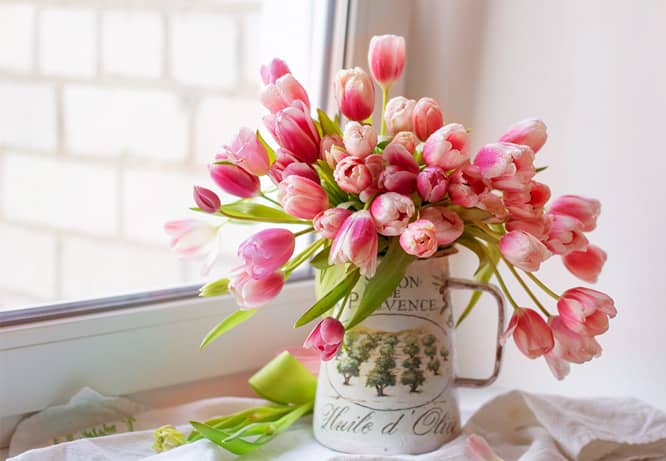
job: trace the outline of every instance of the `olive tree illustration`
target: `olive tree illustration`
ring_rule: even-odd
[[[447,348],[443,346],[442,347],[440,350],[440,356],[441,356],[443,361],[446,362],[448,361],[449,356],[449,352]]]
[[[385,343],[380,348],[377,356],[375,360],[375,364],[373,368],[368,374],[366,380],[366,387],[375,387],[378,396],[381,397],[386,395],[384,392],[385,388],[396,384],[396,374],[392,371],[396,368],[396,363],[394,357],[394,348],[390,343]]]
[[[358,377],[360,373],[360,361],[354,356],[353,352],[356,346],[357,341],[359,337],[359,332],[351,331],[346,333],[343,342],[343,347],[339,350],[336,368],[339,374],[344,378],[343,385],[349,385],[351,377]]]
[[[439,370],[441,366],[441,363],[437,357],[437,340],[433,334],[429,334],[423,337],[422,342],[424,346],[424,353],[429,359],[429,360],[426,366],[428,370],[432,371],[434,375],[439,375]]]
[[[410,393],[414,393],[418,391],[418,387],[422,385],[425,381],[424,371],[421,368],[420,348],[417,337],[411,335],[405,338],[402,350],[408,357],[401,363],[404,370],[401,375],[400,383],[409,387]]]

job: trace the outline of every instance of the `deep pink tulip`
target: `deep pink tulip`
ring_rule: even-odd
[[[431,222],[425,219],[420,219],[409,224],[406,229],[401,235],[399,241],[402,248],[406,253],[422,258],[427,258],[433,255],[437,252],[438,246],[437,235],[435,225]]]
[[[448,180],[444,171],[438,167],[426,167],[417,175],[417,191],[422,199],[427,202],[437,202],[443,199],[446,194],[448,186]]]
[[[244,169],[236,165],[230,164],[211,164],[209,167],[209,173],[214,182],[222,189],[228,193],[239,197],[248,198],[257,195],[260,189],[260,183],[258,177],[250,173]]]
[[[242,128],[229,146],[224,146],[222,151],[215,156],[215,160],[226,160],[241,167],[253,175],[260,176],[267,174],[269,170],[270,164],[267,151],[258,139],[256,133],[252,130],[248,128]]]
[[[435,206],[431,206],[422,209],[420,217],[433,223],[435,227],[437,241],[438,245],[446,246],[451,244],[461,236],[464,230],[464,222],[455,211],[445,207]]]
[[[549,327],[542,317],[532,309],[524,308],[517,308],[514,312],[507,329],[502,336],[500,340],[501,344],[505,343],[509,336],[513,336],[514,341],[519,350],[526,356],[531,359],[544,355],[552,350],[554,346],[554,342],[553,335]]]
[[[617,313],[613,300],[607,295],[599,291],[593,289],[581,287],[577,287],[564,292],[558,301],[557,305],[561,320],[565,324],[567,328],[576,333],[586,336],[595,336],[607,332],[609,319],[615,317]]]
[[[280,292],[284,284],[284,275],[280,272],[274,272],[260,279],[253,278],[250,273],[245,270],[243,266],[233,271],[229,279],[229,291],[235,298],[237,303],[241,309],[252,309],[260,307],[266,304],[275,298]]]
[[[206,254],[214,244],[217,236],[218,226],[213,225],[203,220],[191,219],[184,219],[167,222],[164,227],[165,231],[171,238],[170,245],[172,249],[180,258],[189,258]]]
[[[551,316],[548,323],[553,334],[554,340],[554,346],[551,352],[546,355],[546,359],[556,359],[579,364],[586,362],[601,355],[602,349],[593,336],[581,335],[569,329],[560,316]]]
[[[320,322],[312,331],[303,344],[304,347],[319,351],[321,360],[324,361],[329,361],[336,355],[342,344],[345,333],[345,329],[342,323],[338,320],[332,317],[327,317]]]
[[[373,218],[378,233],[387,236],[396,236],[401,234],[406,228],[410,220],[416,212],[415,205],[411,198],[404,195],[393,192],[386,192],[376,197],[373,201],[370,207],[370,212]]]
[[[279,184],[282,180],[284,175],[284,171],[290,164],[300,161],[293,153],[281,147],[275,151],[276,156],[275,160],[271,166],[268,173],[271,178],[275,184]]]
[[[565,267],[574,275],[584,281],[591,283],[596,283],[599,275],[607,259],[607,253],[599,247],[589,244],[586,250],[580,251],[573,251],[567,254],[562,257]]]
[[[368,210],[362,210],[354,213],[345,220],[334,240],[330,250],[329,263],[334,264],[351,263],[360,269],[360,273],[368,278],[373,277],[376,271],[377,257],[378,238],[374,222],[370,213]]]
[[[201,211],[209,213],[214,213],[219,211],[221,204],[221,202],[217,194],[209,189],[199,186],[194,186],[193,195],[195,202]]]
[[[389,143],[385,148],[382,155],[387,164],[415,174],[419,174],[419,166],[413,155],[406,150],[401,144],[393,143]]]
[[[423,147],[423,160],[426,165],[439,167],[447,171],[453,169],[458,168],[464,164],[469,160],[469,141],[467,131],[463,125],[457,123],[453,123],[442,127],[432,133],[427,139]]]
[[[449,180],[448,192],[453,204],[459,205],[468,208],[479,206],[480,197],[487,193],[490,193],[490,186],[489,181],[485,180],[481,175],[478,167],[474,165],[465,165],[450,175]]]
[[[416,100],[411,100],[401,96],[398,96],[388,101],[384,114],[385,119],[388,132],[390,135],[394,135],[402,131],[412,131],[412,120],[414,108],[416,104]]]
[[[287,213],[302,219],[311,219],[319,213],[328,208],[329,204],[327,195],[319,184],[309,179],[295,175],[291,175],[284,178],[278,187],[277,199]]]
[[[337,72],[334,82],[334,92],[341,112],[349,119],[355,121],[361,121],[367,119],[372,113],[374,109],[374,86],[368,74],[358,66],[352,69],[342,69]]]
[[[550,257],[551,253],[542,242],[532,235],[526,232],[520,231],[511,231],[504,235],[499,243],[499,248],[502,254],[510,263],[523,270],[529,272],[538,271],[541,263]]]
[[[545,242],[547,246],[554,254],[565,255],[573,251],[580,251],[585,249],[589,243],[582,230],[582,225],[580,221],[570,216],[551,213],[547,214],[551,217],[551,226],[547,238]]]
[[[544,214],[538,217],[527,219],[514,219],[512,218],[507,221],[505,225],[507,232],[516,231],[523,231],[528,233],[540,240],[543,241],[547,238],[549,232],[552,225],[552,220],[550,216],[546,214]]]
[[[295,246],[295,238],[293,233],[289,230],[277,228],[273,228],[260,231],[253,235],[241,243],[238,248],[238,256],[244,261],[245,267],[245,271],[249,273],[252,278],[257,279],[263,278],[278,270],[283,264],[287,262],[294,252]]]
[[[392,139],[391,143],[396,143],[402,145],[410,154],[414,153],[419,142],[416,134],[410,131],[399,131]]]
[[[388,88],[401,76],[405,62],[406,49],[404,37],[393,35],[372,36],[369,46],[368,57],[369,67],[374,78],[381,87]]]
[[[474,164],[479,167],[480,172],[483,177],[491,181],[494,188],[504,191],[521,192],[526,191],[530,186],[532,177],[535,175],[534,154],[528,146],[506,143],[493,143],[485,146],[478,152],[474,160]]]
[[[546,141],[547,137],[547,128],[543,121],[534,118],[532,119],[528,119],[518,122],[513,125],[500,137],[499,141],[528,146],[535,154],[539,151]]]
[[[412,116],[412,123],[413,129],[418,138],[424,141],[434,132],[443,126],[443,115],[440,107],[436,100],[426,97],[418,100],[414,108]]]
[[[286,74],[291,72],[286,62],[278,58],[275,58],[266,65],[262,65],[260,69],[260,73],[264,84],[266,85],[275,83],[277,79]]]
[[[406,195],[413,193],[416,189],[416,181],[419,170],[418,164],[414,157],[400,144],[392,143],[385,147],[382,156],[385,161],[388,165],[381,173],[379,181],[379,187],[388,191],[395,192]]]
[[[320,158],[328,164],[333,169],[341,159],[348,155],[344,148],[344,144],[342,138],[335,134],[333,135],[324,135],[321,140],[320,147]]]
[[[313,226],[316,231],[319,232],[322,237],[329,239],[334,239],[344,222],[352,213],[350,210],[336,207],[334,208],[330,208],[323,211],[316,215],[313,220]]]
[[[558,198],[552,202],[549,208],[550,212],[555,214],[571,216],[581,222],[581,231],[588,232],[594,230],[596,226],[596,222],[601,210],[601,203],[597,200],[574,195],[565,195]]]
[[[349,155],[363,158],[373,153],[378,138],[377,133],[371,125],[363,125],[357,122],[352,121],[347,123],[344,128],[343,139],[345,148]]]
[[[369,186],[373,180],[370,172],[366,166],[363,159],[358,157],[349,156],[344,158],[337,164],[333,173],[337,184],[343,191],[355,194],[358,194]]]
[[[314,182],[318,184],[320,183],[320,178],[316,171],[311,165],[303,162],[293,162],[285,167],[282,173],[283,179],[291,175],[295,175],[303,177],[309,179]]]
[[[320,137],[316,127],[310,116],[308,107],[300,101],[295,101],[288,107],[275,114],[266,115],[263,120],[266,126],[272,134],[280,146],[290,151],[301,161],[308,163],[314,163],[319,157],[319,149]]]
[[[267,85],[260,91],[260,102],[273,114],[290,106],[295,101],[301,101],[306,107],[310,108],[310,102],[306,91],[303,87],[294,77],[291,73],[287,73],[278,78],[275,82]]]

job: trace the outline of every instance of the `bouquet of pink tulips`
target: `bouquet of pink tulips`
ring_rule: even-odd
[[[234,139],[217,153],[209,167],[212,180],[225,192],[240,198],[224,205],[216,193],[202,187],[194,188],[195,211],[219,217],[224,222],[261,222],[302,226],[298,231],[276,228],[263,230],[249,237],[237,249],[242,263],[226,277],[201,287],[203,297],[231,293],[240,308],[211,330],[201,347],[252,316],[278,295],[294,269],[308,262],[318,270],[321,296],[295,323],[298,327],[325,315],[304,343],[319,352],[323,361],[333,358],[341,346],[345,331],[366,319],[398,285],[408,265],[417,258],[429,258],[454,245],[472,250],[480,262],[474,276],[487,283],[494,276],[515,310],[503,340],[512,336],[521,353],[532,359],[543,356],[559,380],[569,372],[569,363],[583,363],[602,353],[596,337],[605,332],[616,313],[612,298],[598,291],[580,286],[557,294],[535,275],[543,261],[558,254],[569,271],[586,282],[594,283],[607,257],[604,251],[588,242],[585,233],[594,229],[600,210],[599,201],[569,194],[550,202],[550,187],[535,180],[535,156],[546,142],[546,127],[541,120],[528,119],[511,126],[498,140],[482,147],[474,156],[470,155],[469,129],[458,123],[447,123],[436,100],[426,97],[416,101],[400,96],[388,100],[389,90],[402,73],[405,60],[405,39],[389,35],[372,38],[368,57],[371,76],[359,67],[338,71],[334,82],[339,111],[348,120],[344,123],[318,109],[314,117],[306,91],[279,58],[260,68],[264,85],[259,99],[268,111],[263,120],[275,143],[265,140],[259,132],[243,127]],[[209,247],[213,262],[222,227],[198,219],[167,223],[173,247],[181,256],[197,255]],[[368,283],[357,307],[344,326],[340,319],[352,289],[362,276]],[[504,266],[530,297],[532,308],[518,304],[508,289],[499,268]],[[382,91],[381,122],[374,126],[375,88],[372,77]],[[309,246],[294,256],[296,238],[310,238]],[[199,424],[200,433],[219,443],[221,435]],[[477,291],[457,322],[464,320],[481,295]],[[285,412],[269,413],[273,427],[287,417]],[[218,427],[228,448],[234,437]],[[553,300],[546,304],[538,295],[537,289]],[[234,424],[252,424],[242,418]]]

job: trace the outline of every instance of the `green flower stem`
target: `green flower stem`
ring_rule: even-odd
[[[262,191],[260,191],[260,196],[266,200],[280,207],[282,207],[282,205],[277,201],[273,199],[268,196]]]
[[[298,255],[285,264],[283,271],[285,275],[285,278],[288,278],[295,269],[303,263],[317,251],[326,241],[326,239],[319,239],[311,244],[304,250]]]
[[[486,224],[480,222],[474,221],[474,225],[481,229],[489,235],[493,237],[498,240],[500,240],[503,236],[504,235],[493,230]]]
[[[338,321],[339,320],[350,297],[352,291],[350,288],[350,290],[345,296],[335,317]]]
[[[388,101],[389,86],[385,88],[382,88],[382,101],[381,124],[381,128],[380,135],[383,136],[386,134],[386,128],[387,130],[385,115],[386,106]]]
[[[507,298],[515,310],[519,309],[519,307],[515,300],[510,293],[499,271],[496,266],[493,266],[494,272],[495,275],[502,290],[507,297]]]
[[[560,295],[559,295],[553,291],[537,278],[536,276],[529,272],[524,271],[527,276],[536,284],[547,294],[553,298],[553,299],[558,300],[560,299]]]
[[[295,237],[299,237],[299,236],[307,234],[314,231],[314,227],[310,227],[308,228],[295,233],[294,234]]]
[[[545,316],[548,318],[552,315],[545,308],[538,299],[515,269],[513,265],[510,263],[502,256],[502,259],[516,279],[532,300]]]
[[[499,239],[490,234],[484,229],[475,226],[465,226],[465,232],[472,236],[493,244],[497,244],[499,241]]]

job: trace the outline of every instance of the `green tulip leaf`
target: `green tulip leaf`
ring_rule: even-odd
[[[330,245],[328,245],[320,251],[310,260],[310,264],[316,269],[323,270],[331,266],[328,260],[330,252]]]
[[[205,424],[194,421],[189,422],[201,435],[217,445],[235,454],[242,455],[250,452],[262,445],[256,442],[249,442],[242,439],[235,439],[228,441],[226,441],[230,435],[229,433],[214,428]]]
[[[220,209],[221,213],[226,216],[231,218],[252,221],[274,223],[297,224],[310,224],[310,222],[302,220],[291,215],[282,210],[268,206],[252,202],[248,200],[240,200],[232,203],[222,205]]]
[[[241,310],[239,309],[228,316],[214,327],[204,338],[201,343],[200,348],[203,349],[211,342],[221,335],[232,329],[250,318],[256,313],[256,309]]]
[[[262,136],[259,130],[256,130],[256,135],[258,140],[263,146],[266,150],[268,155],[269,160],[269,164],[273,164],[276,159],[276,154],[275,152]]]
[[[317,378],[299,361],[287,351],[283,351],[250,378],[248,382],[252,389],[261,397],[270,401],[283,404],[301,404],[314,401],[317,383]]]
[[[351,272],[338,284],[334,287],[322,297],[296,321],[294,327],[299,327],[304,325],[315,319],[335,306],[335,304],[351,291],[358,281],[360,277],[360,273],[358,269],[356,269]]]
[[[324,135],[336,135],[343,136],[339,126],[332,120],[328,116],[325,112],[320,109],[317,109],[317,112],[321,128]]]

